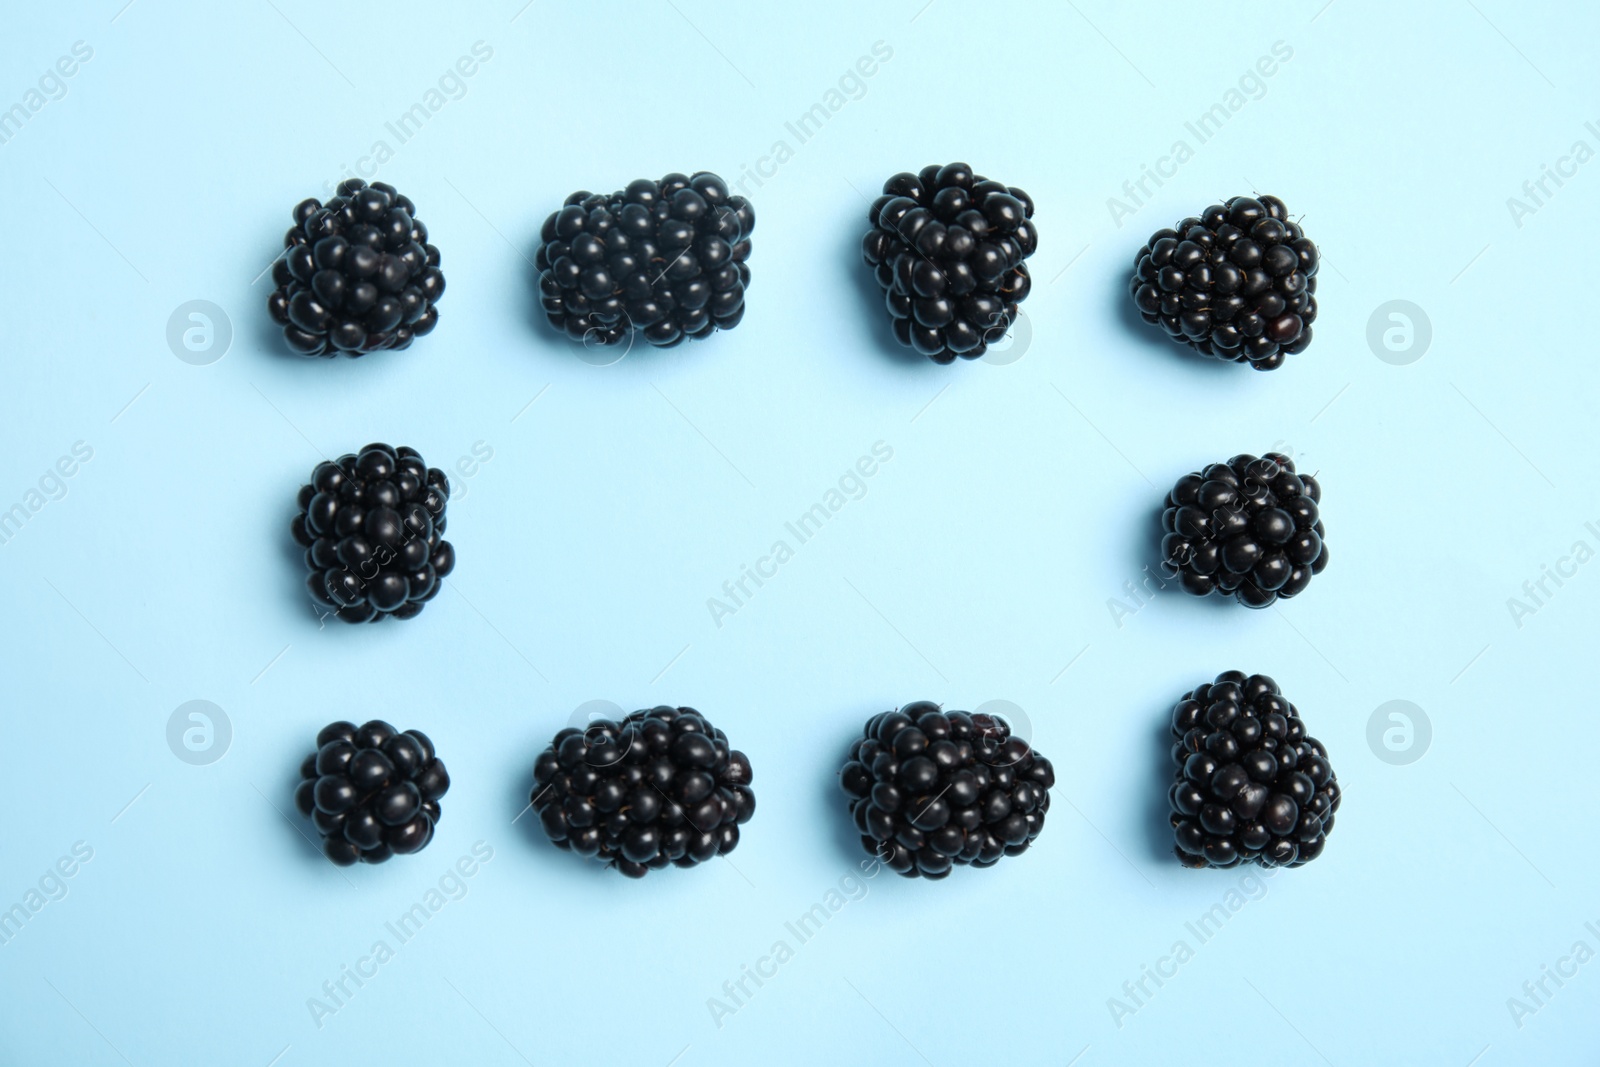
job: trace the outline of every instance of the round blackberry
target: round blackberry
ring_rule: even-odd
[[[545,220],[536,257],[542,306],[551,324],[575,341],[603,345],[621,344],[637,329],[652,346],[672,347],[687,338],[704,339],[719,329],[732,329],[741,321],[751,273],[747,264],[755,216],[747,198],[731,194],[723,180],[711,172],[698,172],[691,177],[672,172],[658,181],[640,179],[607,196],[579,190],[566,198],[563,207]]]
[[[726,736],[695,709],[662,706],[629,714],[621,721],[594,719],[585,730],[564,728],[535,762],[531,802],[549,839],[561,849],[600,860],[631,878],[668,866],[691,867],[732,851],[739,843],[741,826],[755,811],[751,764],[743,753],[729,748]]]
[[[903,172],[889,178],[867,214],[870,228],[863,241],[863,254],[884,294],[895,339],[941,364],[980,357],[1009,330],[1032,286],[1024,261],[1038,248],[1032,201],[1023,190],[984,178],[962,162],[924,167],[918,174]]]
[[[1012,736],[1010,726],[1000,716],[941,711],[938,705],[923,700],[868,719],[861,739],[854,742],[840,776],[863,847],[903,877],[945,878],[956,864],[989,868],[1003,857],[1023,854],[1042,829],[1055,776],[1050,761],[1037,754],[1025,739]]]
[[[1214,593],[1235,598],[1246,607],[1262,608],[1301,592],[1328,564],[1328,550],[1323,541],[1325,529],[1319,513],[1320,485],[1314,476],[1297,474],[1291,458],[1277,452],[1259,458],[1246,454],[1183,476],[1168,495],[1162,519],[1164,566],[1186,592],[1199,597]]]
[[[443,578],[452,572],[456,560],[451,543],[444,540],[449,483],[444,471],[427,467],[417,450],[374,442],[360,451],[318,464],[297,498],[300,512],[291,522],[291,533],[306,550],[307,586],[314,601],[347,623],[373,622],[390,615],[403,620],[415,616],[440,590]]]
[[[272,268],[276,289],[268,298],[269,313],[283,328],[289,347],[307,356],[359,356],[382,349],[403,349],[436,326],[438,315],[435,305],[445,290],[438,249],[429,243],[426,225],[416,218],[414,204],[391,185],[352,179],[342,182],[326,205],[314,198],[305,199],[292,211],[295,224],[285,235],[285,252]]]
[[[1228,671],[1188,693],[1174,706],[1171,725],[1176,779],[1169,792],[1176,856],[1187,868],[1230,867],[1252,861],[1268,867],[1298,867],[1321,855],[1342,795],[1323,744],[1308,735],[1298,712],[1270,677]]]
[[[1174,228],[1157,230],[1138,254],[1129,290],[1144,321],[1161,326],[1171,339],[1212,358],[1248,363],[1257,370],[1276,370],[1288,355],[1303,351],[1310,344],[1317,307],[1315,296],[1319,254],[1298,223],[1290,221],[1283,201],[1273,196],[1239,197],[1208,207],[1201,216],[1184,218]]]
[[[325,856],[342,867],[359,862],[382,863],[392,855],[418,852],[430,842],[440,815],[440,799],[449,788],[449,777],[429,738],[417,729],[401,732],[383,720],[372,720],[359,727],[349,721],[332,722],[317,734],[317,749],[304,759],[294,801],[302,814],[309,817],[322,837]]]

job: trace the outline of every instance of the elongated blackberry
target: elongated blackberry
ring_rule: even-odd
[[[1024,261],[1037,249],[1033,202],[1023,190],[984,178],[962,162],[924,167],[917,175],[905,171],[890,178],[867,214],[870,228],[863,241],[863,254],[884,294],[895,340],[942,364],[980,357],[1008,332],[1032,286]]]
[[[840,773],[841,786],[850,797],[850,810],[864,848],[902,876],[945,878],[955,865],[990,867],[1005,856],[1022,855],[1042,830],[1054,779],[1053,766],[997,716],[941,711],[938,705],[924,700],[869,718]]]
[[[1252,861],[1266,867],[1299,867],[1321,855],[1342,796],[1324,745],[1308,735],[1298,712],[1270,677],[1229,671],[1185,694],[1172,710],[1172,758],[1177,777],[1169,791],[1176,857],[1188,868],[1229,867]]]
[[[1290,221],[1284,202],[1274,196],[1240,197],[1208,207],[1201,216],[1184,218],[1174,228],[1158,230],[1137,255],[1129,290],[1144,321],[1161,326],[1173,341],[1190,346],[1207,357],[1248,363],[1257,370],[1276,370],[1288,355],[1301,352],[1310,344],[1317,307],[1315,295],[1319,253],[1297,223]]]
[[[444,539],[449,483],[444,471],[427,467],[417,450],[374,442],[360,451],[318,464],[297,498],[300,511],[291,522],[291,534],[306,550],[307,586],[315,604],[351,624],[387,618],[414,618],[437,593],[456,563],[452,544]]]
[[[1328,555],[1319,508],[1322,488],[1314,476],[1297,474],[1292,459],[1280,453],[1269,453],[1259,458],[1246,454],[1184,476],[1169,493],[1162,519],[1162,555],[1167,574],[1176,574],[1183,590],[1198,597],[1214,593],[1234,597],[1246,607],[1262,608],[1299,593],[1328,565]]]
[[[750,280],[749,259],[755,215],[747,198],[731,194],[722,179],[709,171],[689,176],[672,172],[658,181],[639,179],[609,196],[580,191],[568,196],[563,207],[545,220],[536,257],[542,306],[552,326],[584,344],[621,344],[637,329],[652,346],[671,347],[688,338],[705,339],[718,329],[732,329],[741,321]]]
[[[295,224],[285,235],[285,252],[272,268],[276,288],[268,299],[269,314],[281,325],[290,348],[307,356],[360,356],[377,350],[402,349],[434,329],[438,319],[436,305],[445,288],[438,249],[429,243],[427,227],[416,217],[414,204],[388,184],[351,179],[341,183],[326,206],[314,197],[303,201],[292,211]]]
[[[302,814],[310,818],[322,839],[325,856],[344,867],[356,862],[383,863],[393,855],[418,852],[430,842],[441,813],[439,801],[449,788],[450,779],[429,738],[417,729],[402,732],[383,720],[372,720],[359,727],[347,721],[332,722],[317,734],[317,749],[304,760],[294,802]]]
[[[740,828],[756,810],[749,758],[730,747],[725,734],[694,709],[663,706],[628,714],[621,722],[597,718],[584,729],[564,728],[535,762],[531,802],[549,839],[559,848],[601,861],[633,879],[667,866],[692,867],[733,850],[740,841]]]

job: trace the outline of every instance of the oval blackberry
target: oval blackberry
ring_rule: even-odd
[[[417,450],[374,442],[356,453],[318,464],[297,498],[300,511],[291,522],[292,535],[305,549],[308,588],[314,601],[347,623],[373,622],[388,616],[403,619],[414,617],[437,594],[456,563],[452,544],[444,539],[449,483],[443,471],[427,466]]]
[[[549,839],[559,848],[602,861],[633,879],[667,866],[692,867],[733,850],[740,840],[740,828],[755,812],[751,764],[743,753],[730,748],[725,734],[694,709],[663,706],[634,712],[619,721],[596,719],[584,730],[564,728],[535,762],[531,802]]]
[[[671,172],[659,181],[640,179],[607,196],[579,190],[566,198],[563,207],[545,220],[536,257],[542,306],[551,325],[575,341],[604,345],[620,344],[638,330],[651,345],[670,348],[688,338],[705,339],[718,329],[732,329],[741,321],[751,273],[747,264],[755,216],[747,198],[731,194],[721,178],[707,171],[691,176]]]
[[[430,739],[418,730],[399,731],[386,721],[372,720],[359,727],[349,721],[332,722],[316,735],[317,749],[304,759],[294,801],[302,814],[310,818],[322,839],[325,856],[344,867],[359,862],[382,863],[392,855],[418,852],[430,842],[441,813],[439,801],[449,788],[449,776]]]
[[[1138,253],[1129,291],[1144,321],[1161,326],[1173,341],[1187,345],[1210,358],[1248,363],[1257,370],[1272,370],[1282,365],[1287,355],[1301,352],[1310,344],[1317,307],[1315,296],[1319,254],[1297,222],[1290,221],[1283,201],[1273,196],[1239,197],[1208,207],[1201,216],[1184,218],[1174,228],[1158,230]]]
[[[863,255],[884,295],[895,340],[942,364],[980,357],[1009,330],[1032,284],[1024,262],[1038,248],[1032,201],[1023,190],[984,178],[962,162],[924,167],[917,175],[905,171],[888,179],[867,214],[870,228],[863,241]]]
[[[1322,853],[1342,796],[1324,745],[1308,735],[1298,712],[1270,677],[1229,671],[1185,694],[1172,710],[1172,754],[1177,776],[1169,792],[1176,856],[1187,868],[1230,867],[1252,861],[1268,867],[1305,865]]]
[[[1301,592],[1329,561],[1319,509],[1321,489],[1315,476],[1297,474],[1291,458],[1280,453],[1269,453],[1259,458],[1246,454],[1183,476],[1168,495],[1162,518],[1162,556],[1167,573],[1177,575],[1181,587],[1187,594],[1232,596],[1247,607],[1262,608]]]
[[[430,333],[438,321],[436,304],[445,290],[438,249],[429,243],[427,227],[415,217],[415,205],[389,184],[350,179],[337,186],[337,194],[324,205],[314,197],[303,201],[292,211],[295,224],[285,235],[285,252],[272,268],[276,288],[268,299],[269,314],[281,325],[290,348],[307,356],[360,356],[381,349],[406,349],[416,337]]]
[[[956,865],[990,867],[1003,857],[1023,854],[1042,829],[1054,780],[1053,766],[997,716],[942,711],[935,703],[923,701],[872,717],[865,725],[862,738],[854,742],[840,776],[864,848],[905,877],[945,878]]]

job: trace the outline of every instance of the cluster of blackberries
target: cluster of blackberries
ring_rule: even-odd
[[[691,177],[672,172],[658,181],[639,179],[609,196],[580,191],[568,196],[563,207],[545,220],[536,257],[542,306],[551,324],[573,340],[600,345],[620,344],[637,329],[652,346],[668,347],[736,326],[743,317],[755,212],[745,197],[731,194],[720,176],[699,171]]]
[[[394,855],[419,851],[430,842],[440,815],[440,801],[451,781],[429,738],[417,729],[401,732],[385,721],[372,720],[359,727],[348,721],[333,722],[316,735],[317,748],[301,765],[302,780],[295,793],[296,805],[322,835],[324,854],[342,867],[358,862],[381,863]]]
[[[1188,868],[1229,867],[1252,861],[1268,867],[1300,867],[1322,853],[1342,796],[1324,746],[1308,735],[1297,711],[1270,677],[1229,671],[1187,693],[1174,707],[1171,728],[1176,779],[1169,792],[1176,856]]]
[[[435,327],[439,315],[435,306],[445,288],[438,249],[428,243],[428,234],[411,201],[387,184],[351,179],[341,183],[326,205],[314,198],[302,201],[293,211],[295,225],[285,234],[285,252],[272,268],[276,289],[268,298],[269,311],[293,349],[307,356],[362,355],[382,349],[403,349]]]
[[[902,876],[941,879],[956,865],[992,866],[1004,856],[1022,855],[1042,830],[1054,780],[1053,766],[997,716],[942,711],[933,702],[918,702],[869,718],[841,772],[841,786],[851,798],[850,810],[865,849]]]
[[[456,559],[450,542],[443,540],[449,485],[444,471],[427,467],[417,450],[374,442],[360,451],[318,464],[297,498],[301,511],[291,522],[292,535],[305,549],[309,590],[314,600],[347,623],[371,622],[387,616],[403,619],[414,617],[438,593],[443,578],[452,571]]]
[[[549,839],[561,849],[600,860],[634,879],[666,866],[691,867],[732,851],[739,844],[740,828],[755,811],[751,764],[743,753],[730,748],[725,734],[694,709],[663,706],[628,714],[620,722],[602,719],[560,731],[535,763],[531,802]]]
[[[1158,230],[1138,253],[1130,291],[1144,321],[1161,326],[1174,341],[1191,346],[1207,357],[1249,363],[1257,370],[1276,370],[1288,354],[1298,353],[1310,345],[1317,307],[1314,295],[1319,258],[1316,247],[1289,218],[1284,202],[1274,196],[1239,197],[1208,207],[1201,216],[1182,219],[1174,228]]]
[[[925,166],[917,175],[905,171],[890,178],[868,212],[869,230],[863,241],[863,254],[884,294],[895,339],[939,363],[952,363],[957,356],[976,359],[1008,332],[1032,284],[1024,262],[1038,248],[1032,201],[1023,190],[978,176],[964,163]]]
[[[1277,452],[1258,458],[1245,453],[1182,477],[1169,494],[1163,514],[1162,554],[1167,573],[1176,573],[1183,590],[1198,597],[1216,593],[1253,608],[1269,607],[1278,598],[1296,596],[1328,563],[1328,550],[1323,541],[1325,529],[1319,515],[1320,485],[1314,476],[1297,474],[1291,458]]]

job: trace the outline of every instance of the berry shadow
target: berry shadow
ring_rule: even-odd
[[[1128,288],[1132,267],[1126,272],[1118,272],[1110,276],[1112,291],[1110,298],[1115,318],[1129,337],[1141,343],[1142,347],[1154,352],[1158,351],[1187,365],[1196,362],[1195,356],[1186,345],[1174,342],[1160,326],[1145,322],[1134,302]]]
[[[298,771],[307,752],[296,747],[285,751],[281,764],[292,769],[283,777],[273,782],[268,794],[271,804],[285,817],[277,820],[282,826],[282,833],[287,847],[307,869],[322,872],[339,869],[323,853],[318,832],[310,819],[300,813],[294,799],[295,793],[302,779]]]
[[[1170,728],[1170,710],[1163,709],[1154,716],[1150,734],[1150,777],[1146,792],[1145,816],[1142,822],[1146,832],[1146,850],[1149,857],[1163,864],[1174,864],[1174,835],[1170,821],[1171,807],[1168,794],[1174,779],[1171,751],[1173,741]]]
[[[862,251],[863,229],[852,226],[843,228],[847,236],[840,258],[842,272],[856,292],[863,322],[862,334],[869,339],[867,343],[885,359],[898,366],[938,366],[910,347],[900,345],[892,332],[884,292],[878,285],[872,269],[863,259]]]
[[[818,806],[817,818],[830,828],[830,835],[840,856],[852,863],[872,856],[863,848],[860,831],[856,827],[850,814],[849,797],[841,786],[838,771],[819,779],[819,788],[816,795]],[[838,766],[843,766],[842,756]]]

